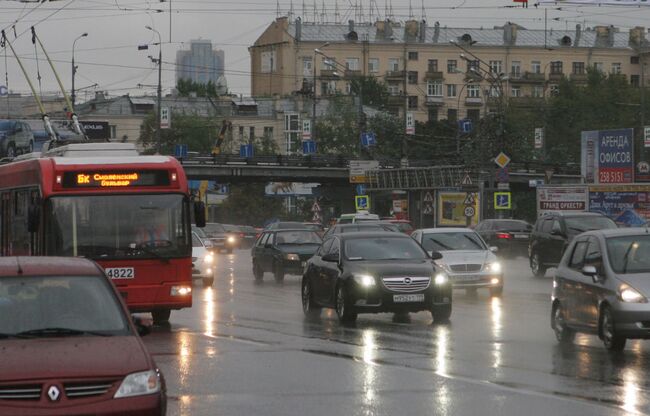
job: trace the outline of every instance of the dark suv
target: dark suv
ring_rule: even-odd
[[[581,212],[568,214],[556,213],[543,216],[538,219],[531,235],[529,250],[530,267],[535,277],[541,277],[545,275],[547,269],[558,265],[566,248],[573,239],[579,234],[586,231],[604,229],[617,229],[616,223],[608,217],[598,213]]]
[[[3,156],[11,158],[23,153],[31,153],[34,148],[34,137],[30,126],[25,122],[14,120],[0,120],[0,150]]]

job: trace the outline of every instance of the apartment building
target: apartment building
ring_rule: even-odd
[[[467,118],[478,119],[507,99],[511,105],[535,107],[540,105],[542,98],[556,92],[560,80],[564,77],[586,83],[588,66],[604,72],[624,75],[633,85],[640,85],[642,76],[648,81],[641,64],[647,62],[648,44],[644,27],[637,27],[625,33],[610,25],[584,29],[578,24],[574,30],[528,30],[514,23],[487,29],[451,28],[415,20],[404,22],[378,21],[373,24],[358,24],[352,21],[347,24],[304,23],[298,18],[294,22],[282,17],[275,20],[249,49],[251,60],[251,83],[253,96],[288,96],[300,92],[314,94],[316,99],[336,93],[350,93],[350,79],[357,75],[374,76],[386,82],[391,95],[389,104],[392,112],[401,116],[411,111],[418,121]]]

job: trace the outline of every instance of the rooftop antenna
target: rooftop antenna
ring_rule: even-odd
[[[290,8],[288,14],[289,21],[293,20],[294,12],[293,0],[291,0],[290,4]]]
[[[280,17],[280,15],[281,13],[279,0],[276,0],[276,18]]]
[[[424,0],[421,0],[421,18],[424,22],[427,19],[426,12],[424,4]]]
[[[390,0],[389,5],[390,9],[389,10],[389,17],[394,20],[394,13],[393,9],[392,0]]]
[[[302,0],[302,17],[305,21],[306,22],[308,21],[308,17],[306,9],[305,2],[306,1]]]
[[[316,23],[318,22],[318,14],[317,9],[316,0],[313,0],[313,22]]]
[[[339,23],[341,19],[339,18],[341,18],[338,5],[338,0],[335,0],[335,7],[334,11],[335,23]]]
[[[409,19],[413,19],[414,17],[412,5],[412,0],[409,0]]]
[[[374,10],[373,6],[374,4],[374,0],[370,0],[369,9],[369,23],[372,23],[374,20]]]
[[[322,6],[321,19],[322,23],[326,23],[327,21],[327,15],[326,11],[325,2],[326,1],[322,0]]]
[[[358,20],[359,22],[363,22],[364,20],[363,3],[363,0],[359,0],[359,16]]]
[[[385,0],[385,7],[384,14],[385,18],[388,18],[388,0]]]

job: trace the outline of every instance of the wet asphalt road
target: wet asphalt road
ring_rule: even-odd
[[[167,379],[169,415],[513,415],[603,415],[650,414],[650,341],[629,341],[623,354],[609,354],[595,336],[577,335],[574,345],[559,347],[549,326],[552,269],[544,279],[533,278],[523,257],[505,262],[505,289],[502,298],[491,298],[486,290],[473,297],[455,290],[451,324],[434,326],[429,313],[410,314],[410,322],[395,322],[391,314],[360,315],[355,327],[341,327],[332,310],[324,310],[319,321],[305,321],[300,304],[300,276],[287,276],[283,285],[276,284],[268,272],[263,284],[254,284],[249,252],[242,250],[230,255],[218,256],[218,275],[213,288],[195,287],[193,308],[172,312],[170,329],[158,328],[144,340]]]

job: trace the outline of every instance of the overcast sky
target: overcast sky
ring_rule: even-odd
[[[163,42],[163,91],[168,93],[174,85],[175,57],[178,48],[187,48],[190,39],[210,39],[216,47],[224,50],[226,58],[226,76],[230,90],[234,93],[248,95],[250,86],[250,66],[248,48],[276,16],[277,0],[172,0],[172,42],[169,43],[170,24],[169,1],[148,0],[60,0],[43,3],[23,3],[7,0],[0,0],[0,27],[4,28],[8,38],[25,64],[29,75],[38,91],[37,72],[41,75],[41,90],[46,93],[59,91],[55,79],[40,50],[34,51],[29,30],[34,24],[38,35],[55,64],[66,89],[70,90],[72,45],[75,38],[85,32],[89,35],[76,42],[75,59],[78,66],[76,85],[80,102],[93,96],[95,91],[106,91],[112,96],[128,93],[135,95],[154,94],[158,71],[147,55],[158,55],[158,46],[151,45],[148,50],[138,50],[137,45],[158,42],[157,35],[144,27],[150,25],[161,33]],[[426,20],[453,27],[490,27],[512,21],[528,28],[544,28],[544,10],[548,11],[549,28],[574,28],[577,22],[587,26],[614,24],[624,29],[645,24],[650,16],[650,7],[567,6],[533,7],[533,0],[526,10],[510,0],[424,0]],[[319,15],[325,6],[328,21],[333,21],[337,2],[341,22],[355,17],[351,4],[361,3],[366,20],[370,20],[369,5],[374,3],[372,15],[384,17],[386,5],[391,0],[316,0]],[[29,88],[9,48],[0,59],[0,73],[8,69],[8,83],[0,76],[0,85],[8,84],[9,90],[28,94]],[[392,0],[393,15],[396,20],[406,20],[409,16],[409,2],[416,19],[422,16],[422,0]],[[307,15],[303,20],[312,21],[314,0],[305,0]],[[303,0],[292,0],[295,16],[301,16]],[[280,6],[283,15],[290,9],[291,0],[281,0]]]

